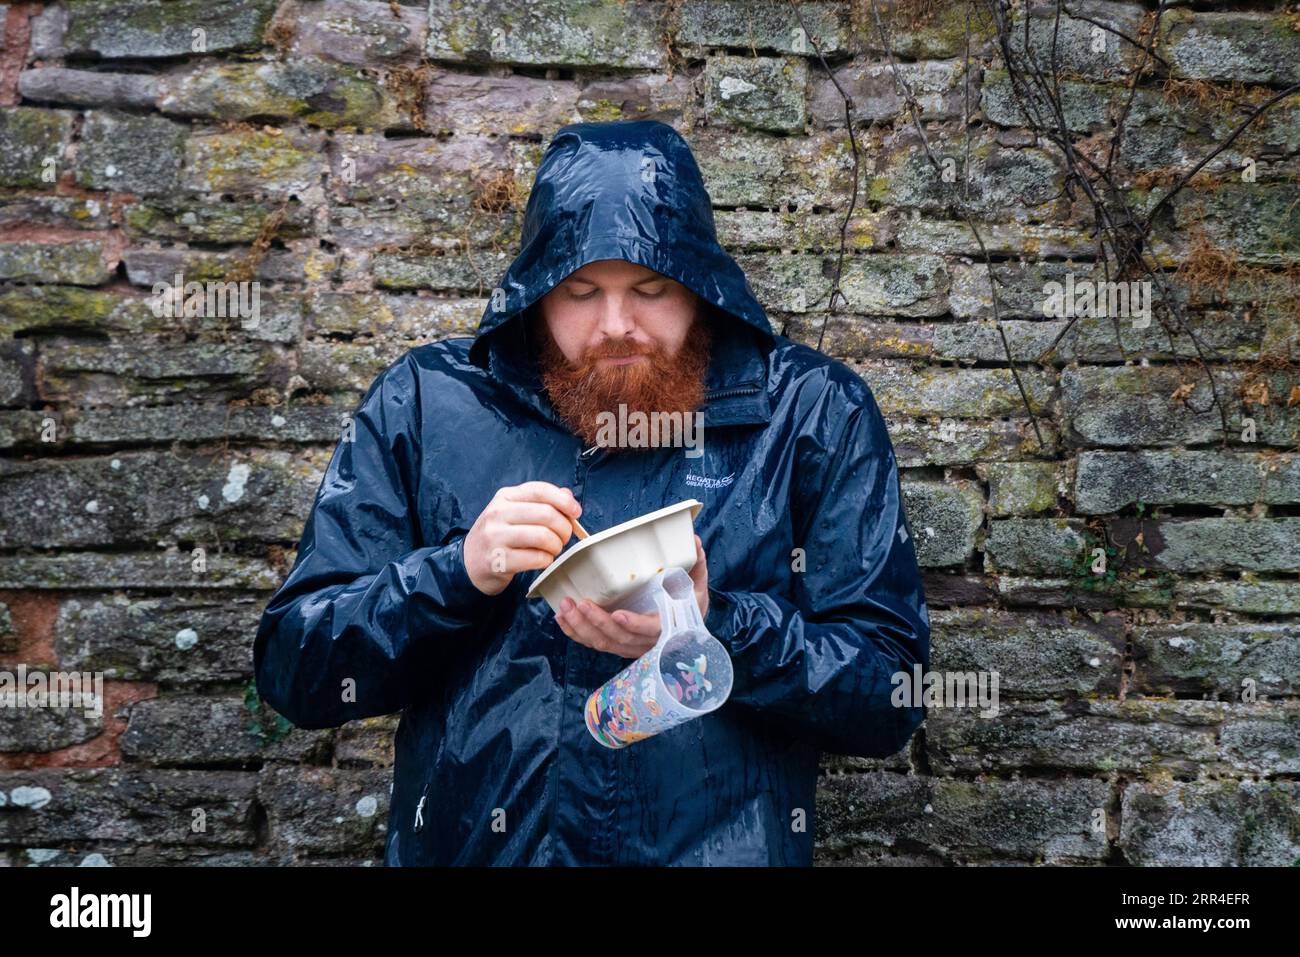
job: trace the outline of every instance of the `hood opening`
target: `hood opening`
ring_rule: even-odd
[[[503,348],[517,354],[533,345],[526,337],[526,327],[529,321],[538,315],[537,308],[541,299],[571,274],[590,262],[608,259],[621,259],[651,268],[691,289],[699,298],[703,319],[712,323],[716,338],[736,338],[752,340],[766,353],[775,345],[775,335],[763,311],[761,326],[754,322],[752,315],[739,314],[731,308],[721,306],[708,295],[709,288],[693,281],[691,272],[674,270],[677,274],[667,271],[670,267],[662,254],[650,251],[645,255],[605,255],[597,250],[590,255],[581,257],[576,263],[544,286],[534,289],[520,308],[515,309],[506,315],[482,319],[470,351],[471,361],[488,369],[492,350]],[[746,291],[757,306],[746,282]],[[665,268],[656,268],[656,262]],[[493,309],[489,302],[488,311]]]
[[[764,359],[774,344],[774,335],[761,333],[734,315],[701,298],[699,320],[710,324],[713,332],[713,344],[705,388],[711,389],[733,386],[739,383],[760,381],[764,376],[757,371],[766,366]],[[536,302],[531,304],[504,320],[489,334],[480,335],[474,346],[482,342],[488,369],[495,369],[499,377],[508,379],[527,389],[542,389],[541,371],[538,361],[542,345],[534,326],[542,319]]]

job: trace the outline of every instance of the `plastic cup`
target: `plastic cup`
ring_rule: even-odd
[[[621,748],[716,710],[728,699],[733,683],[733,667],[724,646],[705,629],[689,575],[678,567],[662,571],[607,611],[621,608],[640,613],[659,612],[662,632],[655,646],[592,693],[585,707],[586,725],[594,738],[608,748]]]

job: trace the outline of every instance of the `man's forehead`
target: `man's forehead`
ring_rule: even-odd
[[[618,280],[639,281],[668,278],[647,267],[624,260],[612,259],[593,261],[576,270],[567,278],[571,280],[584,280],[593,282]]]

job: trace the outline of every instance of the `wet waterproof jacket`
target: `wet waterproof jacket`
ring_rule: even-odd
[[[929,667],[929,621],[889,436],[868,386],[848,367],[774,333],[739,267],[717,243],[709,196],[685,139],[657,120],[572,124],[559,130],[545,151],[525,212],[521,250],[492,294],[476,334],[414,347],[378,376],[353,416],[355,434],[339,444],[322,480],[290,574],[265,608],[254,646],[257,686],[263,699],[300,728],[321,728],[400,710],[385,857],[388,865],[503,864],[580,865],[808,865],[812,861],[819,753],[883,757],[902,749],[925,716],[923,706],[893,706],[894,675]],[[712,713],[621,749],[606,749],[586,730],[583,709],[589,694],[630,662],[565,637],[544,600],[524,597],[539,571],[520,572],[499,596],[486,596],[471,583],[462,558],[464,537],[498,489],[536,479],[574,490],[587,529],[600,530],[691,497],[704,503],[695,524],[706,552],[710,590],[705,624],[733,657],[735,685],[727,703]],[[602,258],[636,262],[684,284],[703,298],[715,339],[707,381],[702,457],[682,448],[586,449],[548,403],[524,335],[521,313],[578,267]]]

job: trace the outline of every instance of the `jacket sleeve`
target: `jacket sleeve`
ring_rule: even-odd
[[[301,729],[335,727],[350,720],[396,712],[408,706],[420,684],[438,680],[429,668],[439,645],[464,641],[491,608],[494,599],[475,588],[462,561],[463,532],[436,546],[421,543],[414,482],[419,473],[420,397],[410,355],[395,362],[372,384],[332,456],[305,525],[294,566],[263,612],[254,643],[254,669],[260,697]]]
[[[830,463],[810,480],[791,485],[796,542],[805,550],[806,571],[794,571],[796,603],[770,593],[710,590],[706,627],[728,648],[734,665],[732,700],[757,709],[825,752],[882,758],[900,751],[925,718],[924,705],[897,707],[891,701],[900,671],[911,680],[914,665],[929,666],[929,619],[910,530],[905,518],[895,457],[883,419],[866,384],[855,378],[843,424],[825,449]]]

